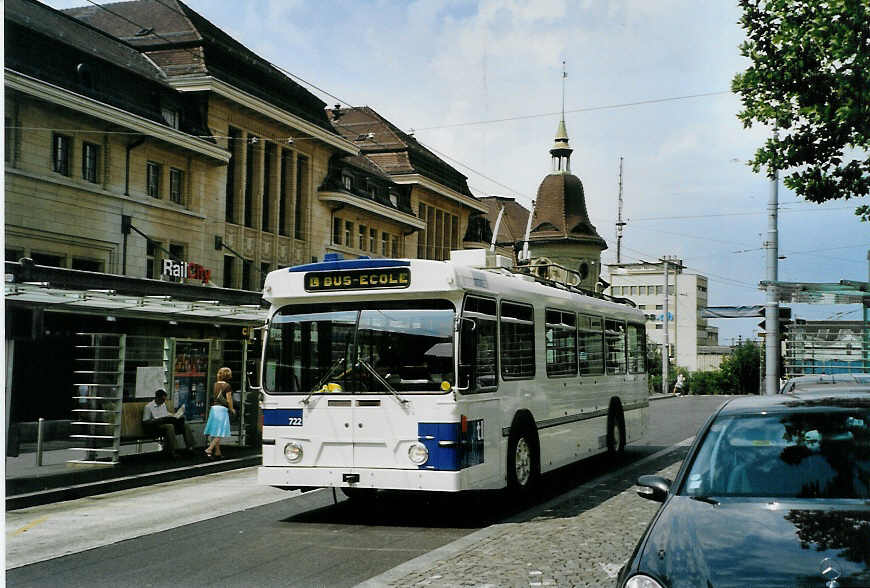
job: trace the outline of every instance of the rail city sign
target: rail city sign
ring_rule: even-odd
[[[201,280],[204,284],[210,280],[210,270],[199,264],[185,261],[177,261],[170,259],[163,259],[162,270],[162,275],[174,278]]]

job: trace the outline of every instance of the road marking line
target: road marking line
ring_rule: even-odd
[[[20,534],[27,531],[33,527],[47,520],[49,517],[45,516],[35,520],[20,528],[16,530],[11,534],[14,536]]]

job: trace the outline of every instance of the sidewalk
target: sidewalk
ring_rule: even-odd
[[[570,492],[519,515],[513,519],[480,530],[359,584],[356,588],[388,588],[410,586],[457,587],[496,587],[582,586],[587,587],[613,586],[619,571],[630,556],[635,545],[660,505],[637,496],[633,485],[638,475],[655,473],[673,479],[693,439],[691,438],[630,465],[626,468],[577,487]]]
[[[69,464],[67,460],[80,458],[80,453],[57,447],[43,453],[43,466],[36,466],[36,453],[22,452],[18,457],[5,457],[6,511],[78,498],[246,467],[260,465],[260,448],[222,445],[224,459],[210,460],[199,449],[189,454],[180,451],[178,458],[172,459],[155,450],[157,444],[150,443],[143,446],[143,453],[138,453],[135,445],[123,446],[118,465],[91,465]]]

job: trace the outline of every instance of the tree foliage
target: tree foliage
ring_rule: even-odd
[[[870,4],[865,0],[738,0],[744,14],[740,20],[748,38],[740,45],[741,54],[751,60],[749,68],[733,77],[732,88],[741,98],[743,109],[738,115],[746,128],[757,122],[775,127],[780,132],[758,149],[750,163],[756,172],[765,166],[771,178],[774,170],[791,170],[784,178],[784,185],[809,201],[820,203],[828,200],[867,196],[870,191]],[[870,205],[860,205],[855,212],[865,221],[870,220]]]
[[[757,394],[760,386],[760,372],[761,352],[759,346],[753,342],[747,341],[736,346],[728,357],[723,359],[720,369],[732,393],[737,394]]]

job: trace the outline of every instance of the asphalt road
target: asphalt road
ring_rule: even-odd
[[[515,504],[502,494],[492,492],[434,496],[389,495],[362,509],[329,490],[318,490],[268,505],[253,508],[67,556],[6,571],[7,586],[37,586],[60,585],[74,587],[123,586],[351,586],[493,523],[515,518],[534,504]],[[724,399],[720,397],[683,397],[657,400],[651,404],[649,432],[643,441],[629,446],[618,464],[600,455],[546,476],[536,504],[555,498],[577,486],[620,469],[695,434],[699,426]]]

